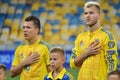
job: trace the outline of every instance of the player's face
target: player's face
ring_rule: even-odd
[[[0,80],[5,80],[6,78],[6,74],[4,70],[2,69],[0,69]]]
[[[84,14],[86,25],[90,27],[94,26],[98,21],[100,16],[100,13],[99,15],[98,11],[95,6],[90,6],[92,7],[88,7],[84,8]]]
[[[50,53],[50,64],[53,70],[54,69],[58,69],[62,67],[65,60],[63,59],[65,58],[61,57],[63,56],[58,53]]]
[[[110,75],[107,80],[120,80],[119,75]]]
[[[35,39],[33,38],[36,37],[38,34],[38,28],[35,28],[35,24],[34,26],[33,21],[25,21],[23,25],[24,38],[27,40]]]

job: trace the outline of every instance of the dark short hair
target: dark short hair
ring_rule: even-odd
[[[106,77],[109,77],[111,75],[118,75],[120,79],[120,70],[115,70],[113,71],[107,74],[109,75]]]
[[[40,33],[41,25],[39,18],[38,18],[35,16],[29,16],[24,20],[27,21],[33,21],[33,23],[39,30]],[[38,32],[38,34],[39,34],[39,33]]]
[[[0,69],[3,69],[5,72],[7,70],[6,66],[2,64],[0,64]]]
[[[60,47],[56,46],[54,47],[50,50],[50,54],[55,53],[56,52],[60,54],[65,58],[65,51]]]

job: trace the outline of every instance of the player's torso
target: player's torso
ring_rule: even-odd
[[[34,78],[35,79],[36,77],[37,80],[41,80],[41,76],[43,79],[43,74],[44,76],[46,72],[47,73],[46,65],[45,61],[46,63],[45,58],[45,56],[49,56],[45,54],[48,53],[48,50],[46,46],[41,44],[35,44],[33,45],[29,46],[31,45],[25,45],[21,46],[20,50],[19,51],[19,57],[20,61],[19,59],[20,62],[26,59],[26,58],[31,52],[31,56],[36,53],[38,53],[40,56],[39,61],[30,65],[29,65],[25,67],[24,68],[21,75],[22,76],[20,77],[25,79],[23,80],[27,80],[25,78],[26,77],[27,79],[28,80],[32,80]]]
[[[80,80],[89,80],[87,79],[91,80],[95,79],[93,80],[99,80],[97,76],[100,76],[99,73],[102,74],[100,70],[101,70],[103,66],[101,66],[105,64],[105,60],[104,56],[105,56],[104,50],[101,50],[101,53],[87,58],[83,63],[80,70],[79,76],[81,76],[81,79]],[[77,47],[78,45],[79,47],[80,45],[78,54],[79,56],[81,52],[82,53],[87,49],[90,44],[90,43],[95,42],[99,42],[102,47],[104,47],[105,43],[104,40],[106,37],[105,33],[102,31],[100,30],[94,33],[91,33],[87,32],[79,36],[78,43]],[[83,79],[82,78],[83,76]]]

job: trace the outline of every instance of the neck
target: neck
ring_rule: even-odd
[[[62,72],[60,71],[64,68],[62,67],[59,68],[54,70],[55,74],[56,73]]]
[[[90,32],[92,32],[100,28],[101,27],[100,24],[96,24],[94,25],[89,27],[90,29],[89,28]]]
[[[54,79],[55,78],[59,75],[59,74],[63,68],[64,67],[60,67],[60,68],[54,70],[52,74]]]
[[[28,44],[30,44],[30,45],[34,43],[38,40],[38,37],[36,37],[30,40],[28,40]]]

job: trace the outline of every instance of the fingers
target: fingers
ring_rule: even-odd
[[[40,55],[37,53],[33,53],[32,57],[31,55],[33,63],[35,63],[39,61],[40,59]]]
[[[37,53],[35,53],[31,56],[33,58],[37,58],[41,56]]]
[[[102,50],[102,47],[99,45],[95,46],[94,45],[93,49],[99,51],[97,50]]]
[[[101,49],[102,50],[101,46],[96,46],[98,47],[94,48],[94,53],[96,54],[100,53]]]
[[[32,58],[31,64],[35,63],[39,61],[39,58],[34,58],[33,60]]]
[[[100,42],[92,42],[89,46],[87,50],[89,53],[89,55],[93,55],[98,54],[101,52],[102,48],[100,44],[98,43]]]
[[[28,65],[38,62],[40,59],[40,55],[37,53],[33,53],[33,55],[31,51],[26,58],[25,63],[26,61],[27,66]]]
[[[34,60],[32,61],[38,61],[40,57],[41,56],[37,53],[35,53],[30,57]]]
[[[95,47],[100,43],[98,42],[92,42],[91,45],[91,47]]]

